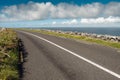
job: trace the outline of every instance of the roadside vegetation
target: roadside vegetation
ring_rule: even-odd
[[[46,34],[54,36],[62,37],[76,40],[80,40],[92,43],[96,43],[102,45],[111,47],[115,48],[120,49],[120,43],[118,42],[107,41],[99,39],[89,37],[85,36],[75,35],[62,33],[58,33],[53,31],[44,30],[36,29],[22,29],[25,30],[34,32],[43,33],[41,34]]]
[[[18,41],[16,33],[11,29],[4,29],[6,30],[0,31],[0,80],[18,80],[19,76],[18,69],[18,56],[17,45]]]

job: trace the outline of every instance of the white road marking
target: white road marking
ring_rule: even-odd
[[[120,50],[116,51],[120,53]]]
[[[26,32],[22,31],[19,31],[30,35],[31,35],[38,38],[51,44],[69,53],[87,62],[88,63],[89,63],[98,68],[114,76],[118,78],[120,78],[120,75],[102,66],[92,61],[81,56],[77,54],[76,53],[69,50],[63,47],[52,42],[44,38],[38,36],[31,33]]]

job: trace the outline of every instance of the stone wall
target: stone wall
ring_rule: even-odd
[[[55,30],[47,30],[50,31],[60,33],[67,34],[76,35],[85,36],[93,38],[101,39],[107,41],[120,42],[120,36],[116,36],[106,35],[101,35],[88,33],[78,32],[65,31]]]

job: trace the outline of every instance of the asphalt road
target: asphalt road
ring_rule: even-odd
[[[23,80],[120,80],[120,54],[119,50],[108,47],[103,46],[95,44],[88,43],[80,41],[78,41],[52,36],[47,35],[38,33],[30,33],[21,31],[17,31],[18,37],[23,41],[25,48],[25,49],[28,54],[25,60],[27,60],[26,61],[23,66],[24,68],[24,73]]]

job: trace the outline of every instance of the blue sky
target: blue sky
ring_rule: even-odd
[[[75,27],[75,26],[79,27],[90,26],[97,26],[101,27],[108,26],[120,27],[119,24],[120,26],[120,0],[48,0],[50,1],[46,0],[1,0],[0,3],[0,26],[13,27],[58,27],[71,26]]]
[[[61,3],[62,2],[68,3],[75,4],[79,5],[84,4],[96,2],[99,2],[104,4],[114,1],[115,2],[119,2],[120,0],[0,0],[0,4],[2,4],[0,6],[7,6],[14,5],[23,4],[24,3],[25,4],[29,2],[29,1],[40,2],[38,3],[45,2],[50,2],[56,5],[57,4]]]

